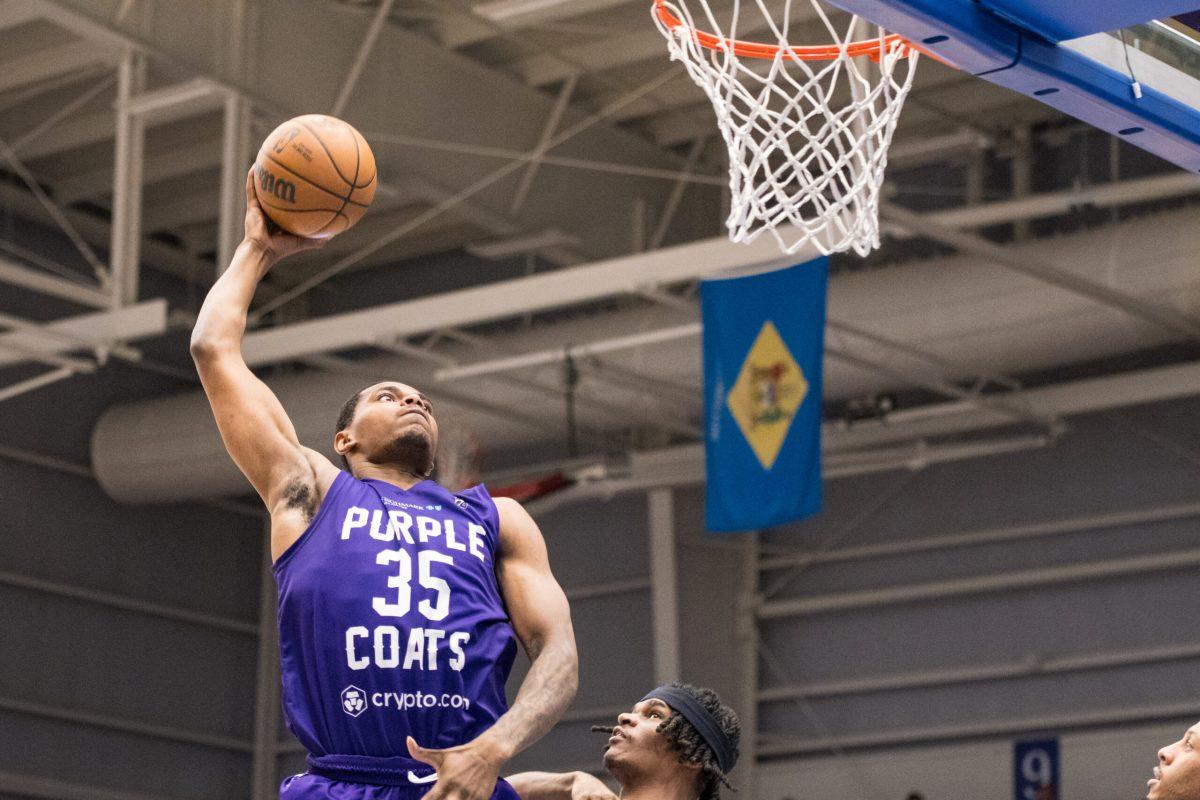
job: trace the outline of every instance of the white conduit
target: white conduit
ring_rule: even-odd
[[[778,619],[915,602],[1050,586],[1109,578],[1200,567],[1200,549],[1188,549],[1158,554],[1123,558],[973,577],[841,593],[763,603],[758,610],[759,619]]]
[[[149,601],[127,597],[104,591],[84,588],[9,572],[0,572],[0,585],[63,597],[105,607],[112,608],[233,633],[257,635],[257,623],[224,616],[174,607]]]
[[[75,709],[70,709],[8,698],[0,697],[0,712],[19,714],[64,722],[74,725],[83,725],[157,739],[237,752],[247,753],[252,751],[252,743],[230,737],[188,731],[173,727],[146,723]]]
[[[819,739],[784,741],[766,741],[759,745],[759,758],[780,758],[854,749],[877,748],[950,740],[1011,735],[1035,731],[1072,729],[1144,722],[1183,719],[1194,721],[1200,704],[1200,697],[1186,702],[1164,705],[1135,707],[979,723],[894,731],[876,730],[866,734],[857,734]]]
[[[761,691],[756,696],[761,703],[867,694],[886,691],[906,690],[1078,672],[1119,667],[1153,664],[1200,658],[1200,645],[1191,644],[1134,650],[1041,657],[1032,653],[1028,658],[1013,662],[906,673],[894,675],[851,679],[793,686],[779,686]]]
[[[1012,526],[843,548],[821,552],[789,554],[762,558],[761,569],[765,571],[812,565],[903,555],[1048,536],[1116,527],[1194,518],[1200,515],[1200,503],[1122,511],[1099,515],[1074,517]]]

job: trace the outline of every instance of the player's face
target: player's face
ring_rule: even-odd
[[[683,768],[679,761],[678,756],[657,728],[675,713],[662,700],[651,699],[637,703],[630,712],[621,714],[609,740],[604,755],[605,767],[619,780],[628,775],[662,775],[667,771]]]
[[[430,458],[436,450],[439,432],[432,405],[417,389],[398,382],[382,382],[364,390],[359,400],[351,430],[363,453],[370,458],[375,455],[386,455],[394,451],[396,443],[414,438],[427,440]]]
[[[1200,723],[1186,731],[1182,738],[1158,751],[1158,765],[1154,771],[1154,777],[1149,782],[1148,800],[1200,800],[1200,754],[1197,750],[1200,745]]]

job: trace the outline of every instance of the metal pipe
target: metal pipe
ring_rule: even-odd
[[[70,709],[9,698],[0,697],[0,711],[65,722],[74,725],[83,725],[156,739],[243,753],[250,752],[253,748],[249,742],[231,737],[189,731],[170,726],[145,723],[77,709]]]
[[[1047,193],[1031,194],[1019,199],[999,201],[929,213],[926,218],[940,225],[960,229],[979,228],[1061,214],[1082,206],[1093,206],[1099,208],[1115,207],[1128,204],[1200,194],[1200,178],[1189,173],[1174,172],[1165,175],[1104,183]],[[902,230],[894,233],[912,235]]]
[[[894,731],[874,729],[868,733],[813,739],[762,743],[759,747],[759,758],[782,758],[823,753],[835,750],[870,749],[951,740],[1012,735],[1036,731],[1086,728],[1143,722],[1183,719],[1194,721],[1200,701],[1199,697],[1187,701],[1170,704],[1073,713]]]
[[[812,699],[975,683],[1018,678],[1071,673],[1200,658],[1200,645],[1191,644],[1123,651],[1042,657],[1035,654],[1026,659],[1008,663],[915,672],[893,675],[830,681],[805,685],[772,687],[758,693],[758,700],[765,703],[788,701],[799,698]]]
[[[64,366],[26,380],[4,387],[0,389],[0,402],[65,379],[73,376],[79,371],[72,366]]]
[[[757,531],[744,535],[744,552],[737,612],[738,623],[735,635],[738,650],[742,655],[739,666],[741,690],[739,713],[743,730],[750,733],[740,741],[741,757],[738,781],[747,798],[757,797],[755,786],[757,778],[759,714],[758,704],[755,700],[759,691],[759,663],[758,652],[760,632],[756,609],[759,602],[760,576],[758,561],[760,554],[760,536]]]
[[[249,158],[249,108],[244,96],[229,92],[224,101],[221,159],[220,207],[218,217],[218,252],[216,268],[218,276],[226,269],[232,260],[234,252],[243,237],[245,166]]]
[[[0,772],[0,792],[18,797],[39,798],[43,800],[173,800],[164,796],[129,792],[70,783],[47,777]]]
[[[254,635],[258,633],[257,624],[234,618],[179,608],[144,600],[131,598],[104,591],[83,588],[9,572],[0,572],[0,585],[62,597],[120,610],[232,633]]]
[[[644,591],[651,588],[651,578],[635,578],[622,581],[616,581],[584,585],[566,589],[565,592],[569,600],[573,602],[617,595]]]
[[[270,517],[264,512],[261,516],[264,533],[263,553],[260,574],[260,591],[254,729],[251,796],[252,800],[271,800],[278,797],[276,739],[276,732],[279,726],[279,695],[280,673],[276,618],[276,587],[272,571]]]
[[[1047,263],[1041,263],[1028,254],[1000,246],[974,235],[953,230],[913,212],[888,203],[883,203],[880,210],[884,218],[922,236],[1005,267],[1112,307],[1189,339],[1200,339],[1200,318],[1117,291],[1105,285]]]
[[[1130,525],[1136,525],[1200,517],[1200,503],[1155,508],[1140,509],[1097,515],[1083,516],[899,541],[864,545],[820,552],[788,554],[764,558],[760,567],[765,571],[817,564],[860,560],[1027,539]]]
[[[679,680],[681,672],[680,625],[678,602],[677,559],[675,536],[675,517],[672,490],[668,488],[659,488],[648,493],[648,530],[651,579],[650,583],[652,620],[653,654],[656,684],[660,685]]]
[[[140,255],[142,199],[142,171],[144,152],[144,123],[131,107],[134,96],[145,87],[145,61],[141,53],[129,47],[119,62],[115,138],[112,231],[110,262],[112,305],[119,306],[136,302],[138,290],[138,274]]]
[[[572,73],[561,86],[553,108],[545,124],[536,149],[545,150],[547,144],[560,123],[564,114],[568,108],[579,78],[579,73]],[[510,205],[509,214],[517,214],[524,204],[542,162],[540,158],[528,163]]]
[[[1200,566],[1200,549],[1189,549],[1171,552],[980,576],[769,602],[760,605],[759,619],[778,619],[949,598],[1052,586],[1117,577],[1172,571]]]
[[[440,382],[487,375],[519,369],[560,363],[567,358],[584,358],[647,345],[668,342],[700,335],[702,328],[701,323],[695,322],[621,337],[617,337],[583,345],[554,350],[541,351],[440,369],[434,373],[434,379]]]
[[[387,21],[395,0],[382,0],[361,43],[354,60],[330,112],[334,116],[341,116],[349,100],[382,30],[384,25]]]

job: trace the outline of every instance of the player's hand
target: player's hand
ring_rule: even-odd
[[[247,174],[246,190],[245,241],[260,247],[269,259],[273,262],[297,252],[323,247],[328,240],[296,236],[283,230],[266,216],[258,200],[254,186],[254,171],[253,166]]]
[[[577,772],[572,775],[571,800],[616,800],[617,796],[599,779],[587,772]]]
[[[433,788],[424,796],[423,800],[488,800],[494,792],[500,771],[506,759],[485,740],[479,739],[456,747],[438,750],[422,748],[410,735],[407,740],[408,749],[412,758],[434,767],[437,773],[437,781]]]

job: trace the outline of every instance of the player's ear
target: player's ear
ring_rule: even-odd
[[[341,456],[346,456],[354,446],[354,441],[348,429],[336,433],[334,439],[334,450]]]

